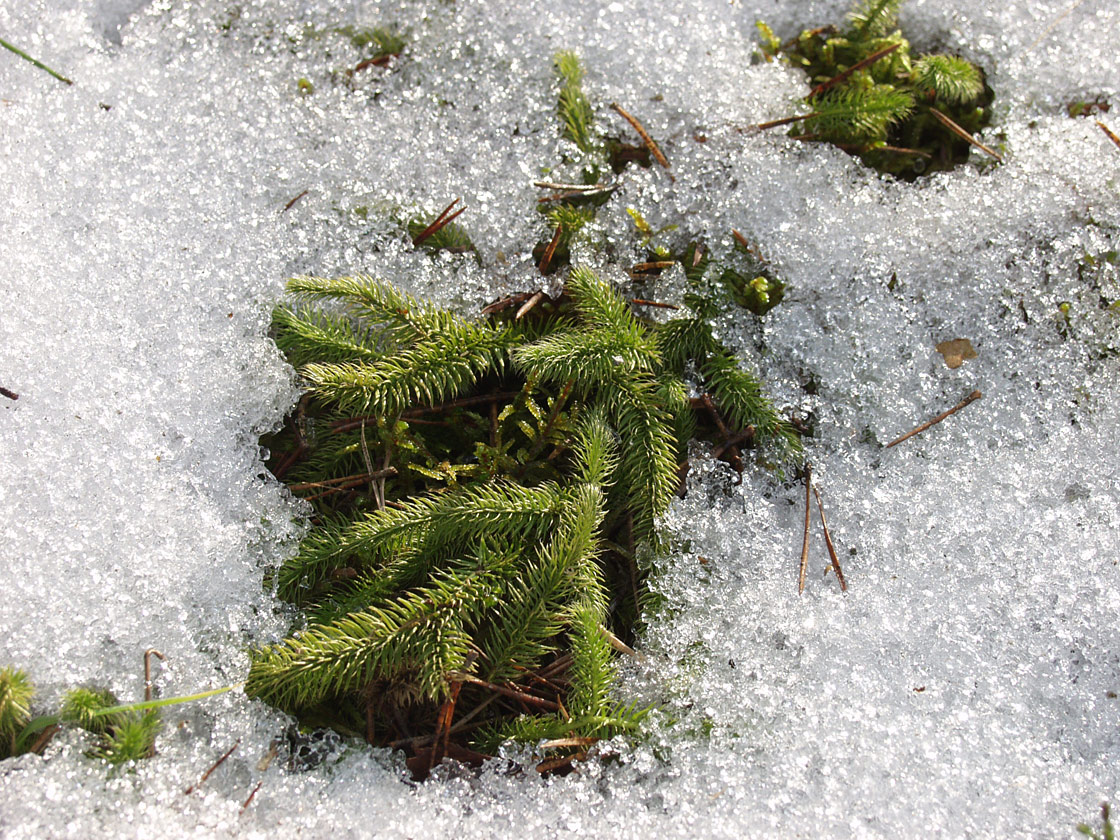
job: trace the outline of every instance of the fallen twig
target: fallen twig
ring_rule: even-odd
[[[982,397],[982,393],[976,390],[962,400],[955,406],[939,415],[924,423],[907,433],[887,444],[884,448],[890,448],[928,429]]]
[[[1003,160],[999,154],[987,146],[977,140],[968,132],[947,116],[936,108],[930,107],[929,109],[930,113],[952,132],[972,145],[988,154],[998,161],[1002,162]]]
[[[831,561],[833,570],[836,575],[841,587],[842,591],[847,592],[847,587],[846,582],[832,541],[823,510],[823,506],[819,492],[815,486],[812,489],[817,502],[818,510],[827,548]]]
[[[19,394],[1,386],[0,387],[0,395],[12,400],[19,400]]]
[[[626,120],[631,125],[641,138],[643,142],[660,165],[668,171],[670,168],[670,163],[658,145],[648,133],[639,121],[616,103],[611,103],[610,107]],[[675,182],[675,178],[670,171],[669,178]]]
[[[239,737],[232,746],[223,754],[206,770],[197,783],[193,784],[184,790],[184,795],[188,795],[199,788],[220,765],[225,762],[241,742]]]
[[[803,591],[807,572],[810,526],[810,511],[811,503],[810,499],[811,487],[811,464],[807,462],[805,466],[805,511],[803,543],[800,560],[798,590],[799,596]]]

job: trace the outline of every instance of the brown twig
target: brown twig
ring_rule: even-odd
[[[225,762],[238,746],[240,742],[239,737],[232,746],[223,754],[206,770],[197,783],[193,784],[184,790],[184,795],[188,795],[199,788],[219,766]]]
[[[815,485],[812,489],[817,502],[818,511],[825,539],[833,570],[836,575],[841,587],[842,591],[847,592],[847,586],[830,534],[826,521],[820,494]]]
[[[976,390],[962,400],[955,406],[939,415],[924,423],[907,433],[887,444],[884,448],[890,448],[928,429],[982,397],[982,393]]]
[[[239,813],[243,813],[251,803],[263,784],[263,780],[258,782],[248,797],[243,803],[240,809]]]
[[[500,685],[488,682],[466,674],[449,674],[451,678],[479,686],[527,704],[552,711],[558,711],[559,706],[554,702],[517,689],[513,687]]]
[[[635,130],[658,163],[666,170],[670,170],[670,163],[658,145],[648,133],[639,121],[616,103],[611,103],[610,107],[626,120]],[[676,180],[670,171],[669,176],[672,181]]]
[[[413,245],[418,246],[428,238],[436,233],[460,215],[466,208],[465,206],[453,213],[449,213],[452,209],[461,199],[457,198],[447,206],[432,223],[417,235],[413,238]]]
[[[805,468],[805,510],[803,544],[801,553],[799,573],[798,591],[799,595],[803,592],[807,571],[809,544],[811,502],[810,498],[811,488],[811,464],[807,462]]]
[[[570,653],[566,653],[558,658],[548,665],[542,668],[537,672],[540,676],[551,679],[555,675],[568,668],[571,663],[573,657]]]
[[[1109,139],[1119,147],[1120,147],[1120,137],[1109,129],[1102,121],[1096,120],[1096,123],[1106,135]]]
[[[375,473],[364,474],[353,480],[344,484],[329,488],[320,493],[305,497],[301,497],[306,501],[313,501],[323,497],[350,490],[368,483],[372,480],[380,480],[391,475],[398,474],[395,468],[388,469],[374,472]],[[380,506],[384,506],[383,500],[378,499]]]
[[[448,699],[442,705],[438,716],[433,746],[428,756],[427,767],[427,772],[440,763],[447,752],[449,734],[456,703],[462,687],[462,681],[452,681]]]
[[[0,387],[0,395],[12,400],[18,400],[19,394],[1,386]]]
[[[929,112],[953,133],[965,141],[988,154],[998,161],[1002,162],[1003,160],[999,154],[987,146],[975,139],[972,135],[943,113],[935,108],[929,106]]]
[[[716,425],[719,432],[723,436],[725,446],[721,447],[719,454],[728,453],[730,466],[739,474],[739,483],[742,479],[743,464],[738,446],[733,440],[736,436],[727,426],[720,415],[709,394],[704,393],[699,399],[701,404],[706,410]]]
[[[544,253],[538,268],[542,275],[546,274],[561,237],[563,226],[558,223],[551,240]]]
[[[314,482],[307,482],[289,485],[289,489],[294,492],[319,488],[329,488],[337,486],[342,489],[354,484],[364,483],[372,479],[396,475],[397,471],[394,467],[387,470],[356,474]]]
[[[730,449],[737,449],[739,445],[751,441],[754,437],[756,431],[753,426],[748,426],[746,429],[730,437],[718,446],[712,453],[712,457],[717,459]]]
[[[289,201],[280,212],[282,214],[286,212],[302,198],[309,193],[309,189],[305,189]]]
[[[153,684],[151,676],[151,657],[156,656],[159,660],[163,661],[167,658],[161,652],[153,648],[145,651],[143,656],[145,687],[145,701],[152,701]]]
[[[636,298],[635,298],[630,301],[633,304],[676,310],[680,308],[679,306],[667,303]]]
[[[815,98],[822,93],[843,82],[856,72],[864,68],[902,47],[902,43],[895,43],[873,53],[832,78],[816,86],[808,95],[807,99]]]

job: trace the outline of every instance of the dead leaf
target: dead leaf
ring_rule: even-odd
[[[977,354],[969,339],[959,338],[949,341],[942,342],[936,345],[936,351],[943,355],[946,366],[951,369],[955,369],[961,366],[965,360],[976,358]]]

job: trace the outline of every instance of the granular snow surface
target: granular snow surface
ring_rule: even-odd
[[[127,700],[142,696],[141,653],[161,649],[154,684],[167,697],[243,680],[248,648],[283,636],[293,616],[262,582],[303,535],[302,510],[264,470],[258,437],[278,425],[299,394],[296,377],[267,336],[269,313],[291,274],[371,273],[462,310],[541,284],[529,251],[544,231],[532,182],[572,150],[557,129],[552,54],[573,48],[588,69],[585,88],[604,131],[637,140],[607,105],[615,101],[639,117],[672,160],[675,183],[660,169],[627,168],[578,257],[616,279],[641,253],[627,207],[727,255],[733,227],[752,239],[790,287],[786,300],[763,320],[729,312],[717,330],[768,383],[775,403],[813,423],[807,449],[850,588],[840,594],[815,523],[806,593],[797,595],[804,487],[752,468],[742,482],[698,447],[688,489],[662,525],[673,550],[650,560],[657,599],[619,693],[662,708],[644,741],[611,743],[569,777],[544,779],[500,759],[477,771],[445,765],[425,784],[410,783],[400,756],[337,740],[313,770],[293,770],[285,716],[236,692],[166,710],[157,756],[119,774],[84,756],[84,735],[64,731],[45,752],[0,763],[0,835],[7,837],[259,837],[1068,837],[1107,800],[1120,803],[1120,277],[1120,151],[1090,119],[1067,116],[1069,101],[1110,101],[1113,111],[1095,115],[1120,134],[1120,7],[1112,0],[908,1],[900,23],[918,50],[949,50],[982,64],[996,93],[994,124],[981,137],[1006,157],[998,166],[977,152],[966,167],[912,183],[883,180],[837,149],[743,129],[791,113],[805,81],[793,68],[752,60],[758,17],[783,37],[842,18],[847,4],[830,0],[653,3],[206,0],[8,0],[0,3],[0,35],[76,81],[71,88],[0,49],[0,383],[20,399],[0,398],[0,661],[28,671],[45,712],[74,684],[105,685]],[[435,214],[456,196],[469,208],[459,219],[480,249],[481,264],[415,252],[391,218],[402,211]],[[345,78],[360,57],[337,26],[396,25],[408,43],[401,57]],[[984,398],[895,449],[882,446],[977,389]],[[934,345],[967,337],[978,356],[950,370]],[[681,278],[668,271],[647,296],[679,294]],[[239,747],[194,793],[183,794],[236,741]]]

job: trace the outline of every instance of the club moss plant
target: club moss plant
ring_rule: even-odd
[[[786,44],[781,44],[767,25],[760,22],[761,50],[768,60],[780,55],[806,72],[812,91],[804,98],[806,113],[763,124],[763,128],[792,124],[791,134],[801,140],[831,142],[879,171],[904,178],[950,169],[968,160],[973,143],[966,139],[990,123],[992,95],[981,69],[962,57],[944,54],[912,55],[910,43],[896,27],[901,0],[859,0],[850,12],[845,25],[808,29]]]
[[[689,440],[708,437],[742,470],[741,452],[753,448],[760,463],[776,469],[798,462],[801,440],[763,394],[761,384],[713,334],[711,320],[732,301],[736,287],[694,241],[678,255],[663,249],[661,265],[680,262],[691,287],[675,317],[656,323],[642,317],[621,291],[586,266],[567,267],[561,294],[528,293],[503,300],[476,317],[436,308],[372,276],[295,278],[273,318],[273,334],[308,389],[284,432],[268,441],[272,470],[312,507],[312,528],[295,555],[278,569],[273,581],[280,596],[300,607],[302,617],[288,639],[253,650],[245,691],[298,716],[301,722],[405,749],[418,778],[445,756],[479,761],[509,738],[537,745],[542,770],[563,769],[601,738],[635,732],[648,710],[615,699],[616,658],[627,649],[646,596],[640,551],[658,546],[657,521],[681,487]],[[575,235],[609,196],[606,144],[600,143],[574,54],[557,56],[560,123],[587,190],[560,197],[544,212],[553,245],[541,273],[559,264],[558,231]],[[472,252],[466,239],[419,241],[417,221],[407,231],[418,248]],[[754,283],[755,296],[777,288]]]

